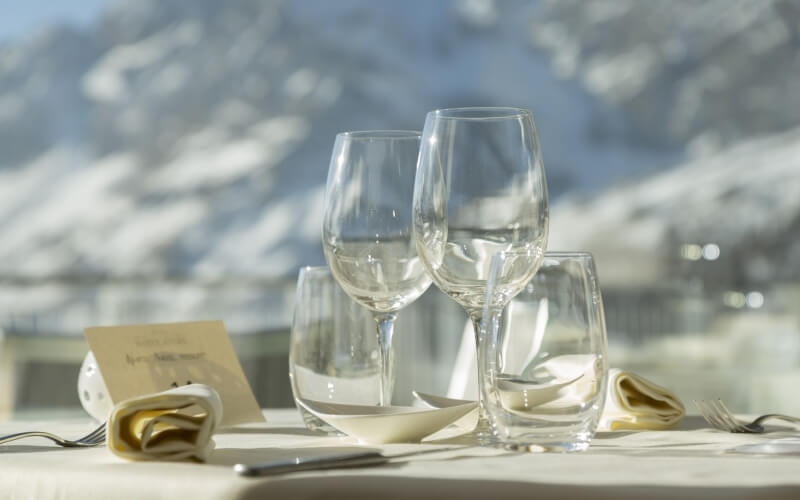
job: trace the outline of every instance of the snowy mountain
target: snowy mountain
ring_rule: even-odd
[[[633,138],[636,143],[662,147],[687,144],[696,153],[708,152],[750,137],[780,132],[800,124],[800,80],[792,76],[800,73],[800,60],[796,56],[800,40],[800,5],[792,0],[753,1],[745,0],[659,0],[643,2],[636,0],[606,0],[587,2],[580,0],[546,0],[538,10],[531,26],[531,41],[550,54],[554,71],[564,78],[579,81],[593,94],[623,110],[628,120],[622,127],[607,123],[597,123],[599,134],[620,134]]]
[[[554,77],[544,56],[530,49],[526,38],[529,15],[514,15],[532,10],[526,3],[478,4],[474,2],[301,2],[148,0],[118,4],[87,34],[58,26],[0,51],[0,233],[0,275],[7,278],[64,277],[192,276],[207,279],[292,276],[299,265],[322,262],[318,241],[323,187],[334,134],[343,130],[379,128],[421,128],[425,112],[436,107],[473,104],[511,104],[533,108],[545,148],[551,191],[556,194],[570,187],[590,186],[602,180],[580,170],[600,158],[621,173],[635,158],[661,165],[667,160],[611,145],[586,146],[586,135],[596,114],[613,114],[576,85],[565,84]]]
[[[244,0],[145,0],[119,3],[87,31],[55,26],[0,50],[0,302],[8,310],[21,304],[53,310],[84,299],[61,289],[22,299],[18,285],[42,287],[109,281],[188,280],[211,285],[239,281],[247,289],[265,281],[291,279],[300,265],[323,263],[319,241],[323,191],[334,135],[339,131],[377,128],[420,129],[428,109],[467,105],[515,105],[533,109],[543,149],[551,194],[593,191],[685,161],[687,152],[708,152],[759,132],[773,132],[800,124],[800,106],[791,105],[797,82],[784,76],[796,67],[797,13],[785,2],[701,2],[546,2],[470,0],[396,2]],[[768,181],[746,171],[755,162],[770,173],[765,158],[785,158],[773,164],[791,165],[791,134],[746,144],[655,178],[619,188],[586,203],[568,199],[553,206],[553,247],[615,248],[602,227],[631,230],[619,236],[631,248],[651,252],[669,238],[690,241],[712,228],[715,240],[741,246],[773,204]],[[205,310],[210,303],[189,289],[167,287],[155,295],[185,297],[186,310]],[[786,187],[794,186],[787,171],[774,171],[770,178]],[[786,221],[797,207],[786,201]],[[752,71],[752,57],[759,57],[759,71]],[[705,178],[708,192],[693,182]],[[680,193],[692,193],[686,206]]]
[[[606,284],[625,286],[664,284],[677,277],[679,271],[697,276],[710,272],[717,278],[711,287],[742,286],[800,280],[800,127],[787,132],[743,142],[705,158],[693,161],[653,176],[614,187],[598,195],[587,197],[572,196],[561,199],[552,209],[550,248],[584,248],[595,252]],[[706,269],[679,269],[681,259],[700,262]],[[710,245],[705,259],[690,254],[692,248],[705,248]]]

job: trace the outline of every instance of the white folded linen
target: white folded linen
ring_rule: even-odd
[[[118,403],[112,411],[107,424],[108,447],[115,454],[123,458],[133,460],[166,460],[170,461],[191,459],[204,462],[214,449],[213,433],[221,421],[223,409],[220,397],[213,388],[202,384],[191,384],[162,392],[129,399]]]
[[[636,374],[618,369],[613,368],[609,370],[609,381],[607,389],[606,400],[598,430],[604,431],[619,430],[642,430],[646,429],[657,430],[666,429],[674,426],[685,416],[685,410],[684,405],[673,392]]]

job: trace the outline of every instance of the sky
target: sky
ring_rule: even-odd
[[[77,25],[86,25],[91,23],[97,16],[113,0],[0,0],[0,42],[16,40],[36,31],[45,26],[58,23],[65,23]]]

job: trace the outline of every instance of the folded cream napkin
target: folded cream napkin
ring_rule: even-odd
[[[112,410],[107,426],[108,446],[115,455],[132,460],[159,460],[170,461],[192,459],[204,462],[215,448],[211,437],[222,418],[222,405],[220,397],[213,388],[202,384],[191,384],[162,392],[129,399],[121,402]]]
[[[602,431],[619,430],[667,429],[677,424],[685,414],[684,406],[674,393],[669,390],[633,373],[613,368],[609,370],[609,380],[605,404],[598,430]]]

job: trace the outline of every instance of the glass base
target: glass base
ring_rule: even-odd
[[[495,445],[499,443],[499,439],[495,434],[491,425],[487,418],[483,414],[480,415],[477,423],[474,429],[469,435],[476,440],[479,445],[486,446]]]
[[[309,412],[304,408],[298,404],[297,408],[307,429],[313,432],[330,436],[343,436],[346,435]]]
[[[498,445],[506,450],[519,452],[534,453],[570,453],[578,451],[586,451],[589,447],[590,442],[582,440],[576,441],[574,436],[560,439],[549,436],[549,439],[545,438],[537,438],[529,436],[516,438],[510,437],[502,440],[498,439]]]
[[[565,442],[557,441],[555,442],[534,443],[510,442],[501,443],[502,448],[510,451],[519,452],[542,453],[552,452],[561,453],[579,452],[588,449],[590,444],[589,442]]]

